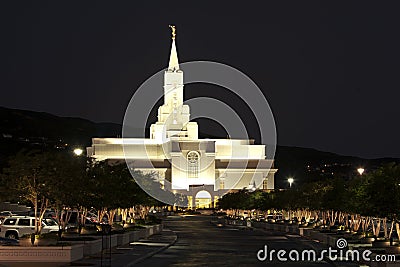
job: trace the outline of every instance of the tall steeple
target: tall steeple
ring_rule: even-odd
[[[183,72],[179,67],[177,52],[175,41],[176,31],[175,26],[169,25],[172,31],[172,43],[169,63],[168,67],[164,73],[164,104],[158,108],[158,121],[150,126],[150,138],[152,139],[163,140],[163,138],[169,138],[173,137],[193,140],[198,138],[198,127],[196,122],[190,122],[190,109],[188,105],[184,105],[183,92],[184,88],[183,79]]]
[[[176,112],[176,108],[177,108],[183,105],[183,71],[179,69],[179,65],[177,51],[175,43],[176,29],[174,25],[169,25],[172,31],[172,43],[170,56],[168,68],[166,70],[164,76],[164,105],[168,106],[168,113]]]
[[[171,48],[170,57],[169,61],[168,70],[173,71],[179,70],[179,63],[178,58],[175,41],[176,31],[176,30],[175,26],[171,25],[169,25],[172,31],[172,44]]]

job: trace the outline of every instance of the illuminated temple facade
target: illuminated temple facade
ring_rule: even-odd
[[[256,145],[253,140],[221,139],[199,139],[197,122],[190,122],[190,107],[184,104],[183,93],[184,89],[183,80],[183,71],[180,69],[174,36],[173,35],[169,64],[164,75],[164,104],[158,108],[158,120],[155,124],[151,125],[149,138],[93,138],[91,147],[87,148],[88,156],[100,160],[130,160],[136,170],[156,173],[156,178],[163,189],[176,193],[182,193],[187,196],[189,208],[213,207],[219,197],[231,190],[237,190],[245,188],[250,190],[259,189],[270,190],[274,189],[274,175],[277,170],[273,168],[273,159],[266,159],[266,145]]]

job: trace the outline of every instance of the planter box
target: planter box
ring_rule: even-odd
[[[372,243],[372,247],[377,248],[383,248],[390,247],[390,241],[375,241],[373,242]]]
[[[154,230],[153,226],[148,226],[150,227],[146,227],[146,238],[154,234]]]
[[[58,247],[0,247],[0,262],[70,262],[78,260],[83,258],[83,245],[72,245],[74,246]]]
[[[291,225],[292,226],[288,226],[288,232],[291,233],[295,234],[299,234],[298,227]]]
[[[129,233],[125,233],[121,234],[118,234],[117,237],[117,245],[119,246],[124,245],[129,243]]]
[[[146,238],[153,234],[160,232],[163,229],[162,225],[154,225],[135,231],[122,234],[117,234],[109,236],[103,236],[103,238],[96,236],[97,239],[88,241],[67,241],[73,243],[77,243],[76,245],[60,247],[55,246],[49,247],[26,246],[28,247],[16,246],[9,247],[7,246],[0,246],[0,263],[13,262],[40,262],[67,263],[81,259],[85,256],[96,254],[102,251],[102,247],[107,250],[110,246],[110,237],[111,239],[111,247],[127,244],[127,243],[139,240],[141,238]]]
[[[270,223],[266,223],[265,225],[265,229],[268,230],[273,230],[273,224]]]
[[[327,244],[332,247],[336,247],[336,244],[337,240],[341,237],[339,237],[332,235],[327,235]]]
[[[130,231],[129,233],[128,231],[129,238],[129,242],[134,242],[135,241],[136,231]]]
[[[83,244],[84,248],[83,249],[84,256],[92,255],[101,252],[102,248],[102,242],[101,237],[100,239],[89,241],[85,241]]]
[[[266,230],[274,231],[287,232],[285,233],[301,234],[297,225],[278,224],[274,223],[262,222],[256,222],[258,223],[254,223],[254,226],[258,228],[262,228]]]
[[[306,229],[302,228],[298,228],[299,234],[300,236],[304,236],[304,230]]]
[[[284,232],[285,230],[285,225],[277,224],[275,224],[274,227],[275,230],[280,232]]]
[[[312,230],[314,231],[310,231],[310,238],[318,240],[321,242],[325,243],[325,245],[328,241],[327,235],[316,230]]]
[[[155,225],[155,229],[156,233],[158,233],[162,231],[163,229],[163,224],[157,224],[159,225]]]
[[[300,235],[300,231],[298,227],[292,227],[292,233],[295,234]]]
[[[146,238],[147,229],[139,229],[141,230],[135,231],[135,241],[136,241],[140,239]]]
[[[265,224],[267,223],[263,222],[253,222],[252,225],[253,223],[253,227],[258,228],[265,229],[266,225]]]
[[[83,241],[66,241],[73,244],[73,246],[78,245],[82,245],[83,247],[83,252],[84,256],[86,256],[94,254],[101,252],[102,248],[102,241],[101,237],[95,236],[96,239],[95,240]]]
[[[111,248],[117,246],[117,235],[104,235],[103,238],[103,248],[105,249],[109,249],[110,247],[110,242],[111,244]],[[99,240],[102,241],[102,239]],[[110,240],[111,238],[111,242]]]

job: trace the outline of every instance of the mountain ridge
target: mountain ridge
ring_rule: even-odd
[[[122,129],[121,124],[104,122],[96,123],[89,120],[77,117],[63,117],[54,115],[50,113],[0,107],[0,161],[5,162],[8,156],[12,155],[22,148],[50,147],[61,148],[83,147],[90,146],[92,137],[120,137]],[[276,150],[275,157],[275,165],[278,170],[276,177],[276,184],[280,187],[287,187],[286,181],[287,177],[294,177],[297,181],[302,182],[310,181],[337,176],[337,175],[346,176],[354,175],[357,167],[363,167],[367,169],[373,169],[385,163],[393,161],[399,163],[400,160],[396,158],[388,158],[366,159],[359,157],[343,155],[331,152],[321,151],[317,149],[292,146],[282,146],[278,145]],[[225,138],[220,136],[215,136],[199,132],[200,138]]]

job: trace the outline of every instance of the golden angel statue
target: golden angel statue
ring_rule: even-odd
[[[173,25],[169,25],[170,29],[171,27],[172,33],[172,39],[175,39],[176,33],[176,27]]]

